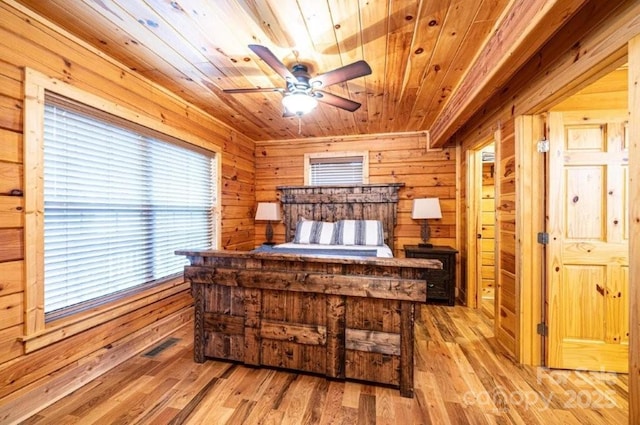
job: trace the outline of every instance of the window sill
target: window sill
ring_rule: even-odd
[[[29,353],[84,331],[133,311],[141,307],[183,291],[189,289],[189,284],[181,277],[163,283],[110,303],[47,323],[43,331],[24,336],[20,339],[24,343],[25,353]]]

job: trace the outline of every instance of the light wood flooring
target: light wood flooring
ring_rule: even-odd
[[[213,361],[197,364],[192,361],[192,329],[188,326],[175,333],[155,356],[142,353],[45,409],[23,423],[28,424],[284,424],[447,424],[626,424],[628,405],[627,376],[603,373],[557,371],[516,365],[496,347],[490,320],[479,311],[463,307],[423,306],[416,331],[415,399],[402,398],[395,389],[350,382],[330,381],[320,377]]]
[[[494,308],[495,310],[494,298],[483,298],[485,297],[481,298],[481,307],[482,311],[488,319],[493,320],[494,318]]]

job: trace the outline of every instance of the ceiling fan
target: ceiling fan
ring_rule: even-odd
[[[314,77],[310,77],[307,66],[299,63],[292,66],[291,71],[266,47],[254,44],[247,46],[286,81],[286,88],[252,88],[230,89],[222,90],[226,93],[280,92],[284,96],[282,102],[285,109],[285,116],[300,116],[313,110],[320,102],[352,112],[358,109],[361,105],[360,103],[320,90],[328,86],[371,74],[371,68],[365,61],[361,60]]]

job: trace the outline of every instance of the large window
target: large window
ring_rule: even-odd
[[[338,153],[314,153],[305,155],[305,184],[310,185],[326,185],[357,184],[368,183],[368,152],[340,152]]]
[[[148,285],[161,282],[180,274],[186,262],[185,258],[174,254],[175,249],[209,249],[214,241],[215,169],[212,153],[188,148],[182,142],[124,120],[55,96],[47,96],[45,105],[44,134],[44,277],[45,312],[49,319],[91,306]]]

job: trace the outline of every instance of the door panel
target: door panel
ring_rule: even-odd
[[[550,236],[547,263],[549,330],[547,363],[550,367],[591,370],[626,371],[628,367],[628,222],[628,156],[626,150],[625,113],[608,111],[605,115],[590,111],[575,117],[571,113],[553,112],[549,115],[550,133],[548,231]]]
[[[561,307],[562,321],[566,323],[564,333],[564,338],[578,340],[605,340],[604,328],[600,325],[605,321],[604,313],[605,311],[604,288],[599,285],[605,280],[606,272],[606,267],[600,266],[590,266],[564,265],[563,285],[561,289],[562,301]],[[597,295],[593,296],[593,288],[596,288]]]
[[[567,186],[567,192],[573,196],[565,198],[565,230],[565,241],[590,239],[597,240],[604,240],[603,231],[606,225],[602,222],[604,218],[603,211],[603,182],[605,171],[602,166],[590,166],[588,167],[570,167],[566,169],[564,181]]]

